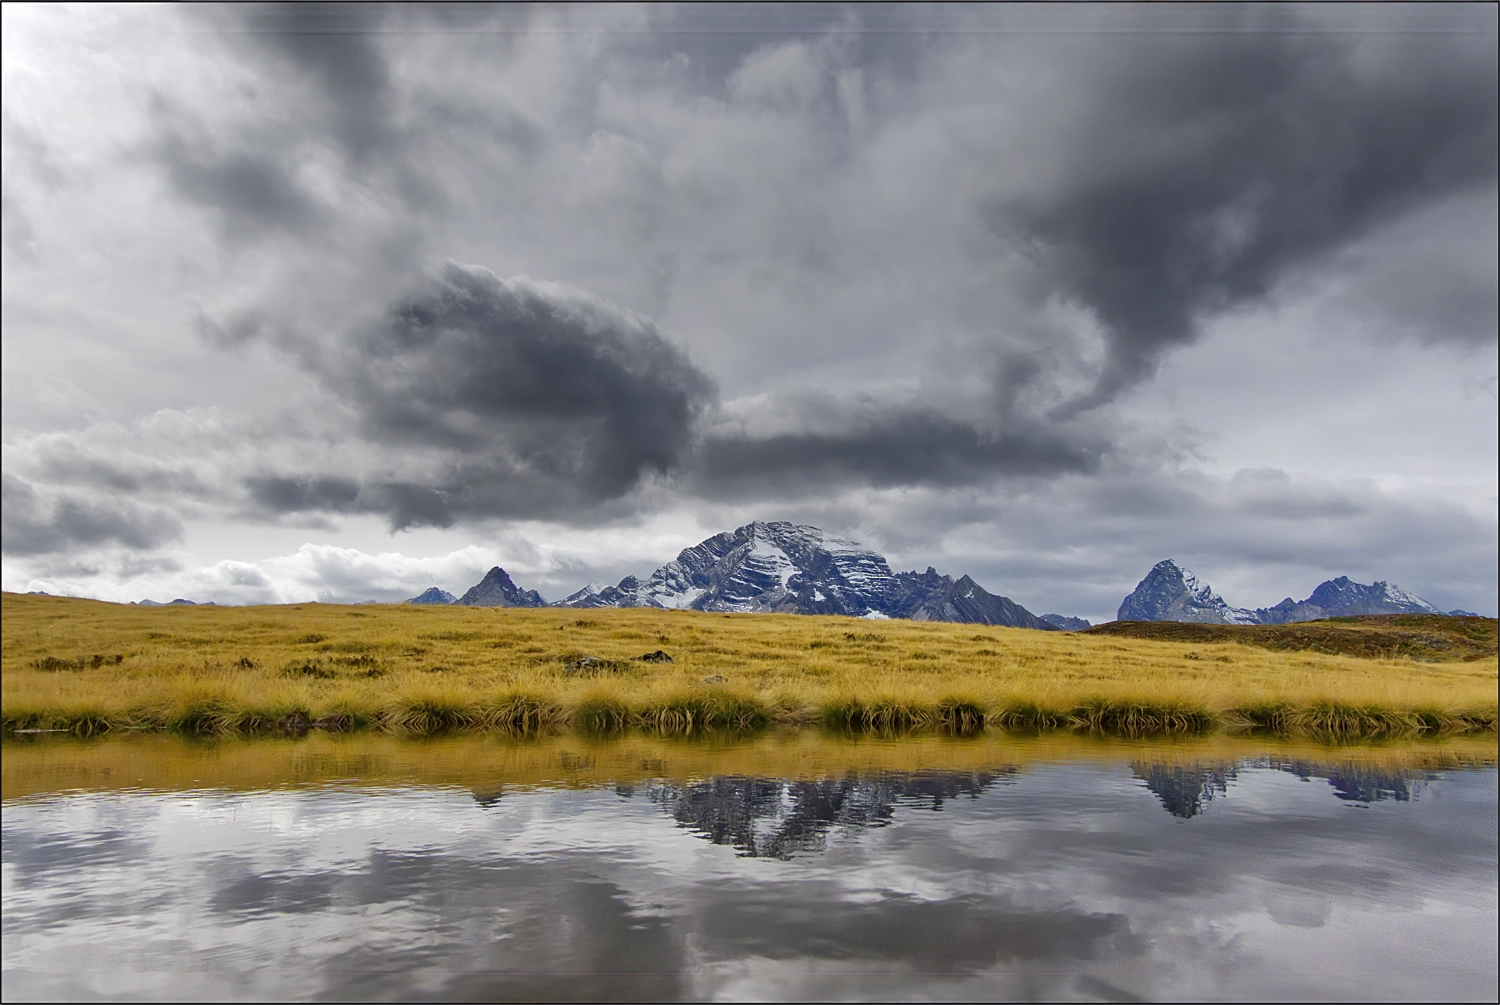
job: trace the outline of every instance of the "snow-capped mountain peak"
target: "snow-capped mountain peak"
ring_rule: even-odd
[[[1011,601],[990,595],[966,577],[960,581],[962,597],[950,596],[957,584],[929,568],[928,574],[893,573],[883,555],[847,539],[825,533],[820,528],[783,522],[756,521],[685,549],[643,581],[628,577],[617,586],[590,593],[581,591],[562,603],[574,607],[633,606],[749,613],[767,612],[845,615],[859,617],[910,617],[1051,628]]]
[[[1231,607],[1207,584],[1169,558],[1157,563],[1131,594],[1123,601],[1117,616],[1121,620],[1152,621],[1177,621],[1214,624],[1257,624],[1256,612]]]

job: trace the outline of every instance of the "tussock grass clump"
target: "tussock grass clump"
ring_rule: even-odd
[[[1038,731],[1058,728],[1070,725],[1070,718],[1065,710],[1029,700],[1019,700],[1011,702],[987,715],[986,723],[1002,729],[1021,731]]]
[[[648,700],[633,716],[643,726],[656,732],[686,734],[710,729],[753,730],[763,728],[772,720],[771,712],[765,702],[754,696],[742,695],[723,688],[715,687],[705,690],[683,691],[655,700]]]
[[[337,672],[324,666],[320,663],[304,661],[297,663],[290,664],[281,671],[283,677],[307,677],[321,679],[331,679],[337,676]]]
[[[1090,730],[1128,736],[1137,736],[1164,733],[1202,732],[1218,726],[1218,719],[1209,709],[1181,700],[1144,700],[1090,698],[1068,710],[1067,718],[1076,725]]]
[[[1136,736],[1229,729],[1336,738],[1453,735],[1497,730],[1496,663],[1458,645],[1493,645],[1494,620],[1452,618],[1452,658],[1392,656],[1368,645],[1377,629],[1365,623],[1318,623],[1318,640],[1354,632],[1350,655],[1242,644],[1238,633],[1152,628],[1167,637],[1049,632],[922,622],[867,622],[849,618],[602,609],[580,618],[545,609],[305,605],[251,608],[140,608],[73,599],[4,594],[1,718],[4,730],[63,729],[86,735],[129,730],[255,734],[376,728],[404,734],[483,729],[512,733],[641,729],[662,735],[820,724],[844,731],[972,733],[1074,730]],[[1392,623],[1377,630],[1437,636],[1438,627]]]
[[[1406,707],[1370,702],[1350,702],[1319,698],[1300,704],[1284,700],[1247,703],[1228,710],[1224,718],[1231,723],[1238,722],[1266,732],[1327,737],[1333,739],[1392,736],[1448,735],[1497,730],[1497,717],[1495,709],[1481,708],[1460,709],[1429,705]]]
[[[378,713],[372,712],[368,706],[347,696],[341,696],[329,702],[316,711],[313,725],[318,728],[332,732],[346,732],[368,728],[377,724],[380,720]]]
[[[571,720],[573,725],[583,731],[596,734],[607,734],[623,731],[632,725],[632,717],[629,707],[620,698],[607,694],[595,694],[584,698],[572,709]]]
[[[565,721],[565,710],[539,696],[525,693],[510,693],[495,697],[481,703],[479,711],[479,722],[486,728],[514,734],[538,733],[561,724]]]
[[[970,735],[978,732],[985,727],[989,715],[979,700],[972,698],[948,696],[941,699],[936,703],[936,725],[942,731],[957,735]]]
[[[119,665],[125,658],[123,654],[115,654],[111,656],[96,653],[88,657],[80,657],[72,659],[65,659],[52,656],[44,656],[32,661],[31,666],[35,669],[45,672],[76,671],[99,668],[108,665]]]
[[[236,731],[241,722],[241,713],[227,697],[205,696],[186,700],[176,707],[167,710],[160,720],[165,728],[173,732],[199,734],[215,734]]]
[[[443,693],[428,693],[402,698],[385,717],[388,725],[403,732],[415,734],[431,734],[478,725],[482,720],[482,712],[476,703],[453,694]]]
[[[301,732],[311,728],[313,717],[311,711],[301,703],[293,701],[276,701],[241,709],[237,712],[233,728],[235,732],[252,733]]]
[[[940,720],[937,705],[910,698],[890,695],[878,695],[868,698],[838,696],[827,700],[820,706],[819,717],[824,724],[833,728],[854,731],[901,732],[925,728],[935,725]]]

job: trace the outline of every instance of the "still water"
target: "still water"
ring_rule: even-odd
[[[1457,758],[1438,750],[1308,750],[1224,743],[1194,746],[976,741],[847,744],[797,739],[708,747],[635,740],[589,745],[571,739],[523,746],[485,738],[438,744],[326,739],[205,747],[162,740],[6,745],[3,826],[4,999],[534,1000],[539,999],[1495,999],[1497,960],[1497,779],[1493,749]]]

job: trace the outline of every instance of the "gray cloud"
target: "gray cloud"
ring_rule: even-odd
[[[1113,40],[1089,83],[1090,106],[1072,125],[1078,132],[1063,143],[1065,166],[1045,197],[1011,199],[997,209],[997,227],[1031,243],[1042,268],[1044,289],[1092,308],[1105,328],[1109,353],[1096,387],[1077,406],[1093,407],[1151,373],[1164,351],[1194,340],[1202,317],[1260,298],[1295,269],[1436,198],[1470,189],[1493,190],[1500,161],[1497,157],[1496,39],[1493,33],[1365,37],[1303,33],[1290,23],[1262,34],[1196,38],[1188,46],[1172,35]]]
[[[264,152],[278,145],[273,140],[238,149],[223,149],[208,135],[186,136],[181,128],[163,123],[150,151],[177,192],[189,202],[217,213],[226,238],[237,241],[285,231],[307,234],[326,220],[326,212],[296,179],[295,165],[286,163],[282,154]]]
[[[1462,194],[1411,214],[1379,235],[1344,250],[1298,285],[1321,288],[1328,303],[1324,313],[1331,319],[1351,319],[1376,342],[1404,338],[1430,345],[1445,343],[1480,348],[1494,343],[1500,330],[1500,285],[1494,280],[1500,270],[1500,195],[1495,188]]]
[[[853,485],[972,485],[1000,475],[1042,475],[1093,470],[1108,447],[1108,437],[1032,417],[1019,403],[1038,369],[1030,359],[1013,361],[988,385],[996,398],[977,415],[959,419],[935,407],[872,397],[774,400],[769,410],[805,420],[798,432],[730,433],[711,423],[717,401],[715,383],[647,319],[576,290],[523,278],[501,280],[483,268],[450,264],[417,291],[394,302],[379,322],[351,327],[332,347],[308,340],[285,342],[357,415],[364,438],[389,447],[440,451],[448,459],[419,478],[358,480],[324,473],[255,475],[245,483],[257,508],[273,513],[311,511],[383,513],[394,527],[448,526],[464,518],[569,514],[586,520],[588,507],[626,496],[648,475],[678,476],[682,488],[714,498],[802,494]]]
[[[153,549],[181,538],[183,529],[179,521],[169,514],[142,508],[127,500],[88,500],[66,495],[47,499],[26,481],[6,472],[3,482],[3,544],[5,552],[20,555],[36,555],[68,551],[80,548],[116,545],[131,549]]]
[[[262,49],[283,67],[306,79],[325,104],[324,111],[334,139],[350,159],[359,163],[390,148],[394,139],[392,105],[395,95],[386,59],[372,40],[390,10],[380,5],[288,4],[228,11],[242,19],[243,39]]]
[[[355,328],[332,350],[309,344],[300,349],[330,389],[357,413],[364,435],[374,441],[443,452],[449,459],[424,483],[395,479],[361,485],[334,476],[258,477],[247,483],[257,503],[271,510],[329,509],[384,512],[396,528],[421,524],[445,526],[462,516],[531,516],[572,511],[627,494],[647,475],[672,473],[689,448],[698,418],[715,398],[714,382],[646,318],[578,291],[523,278],[500,280],[485,269],[451,264],[416,293],[397,300],[381,321]]]
[[[1034,423],[1020,423],[1012,430],[989,431],[929,409],[894,407],[864,419],[845,431],[783,433],[759,437],[717,434],[705,439],[690,484],[712,497],[751,498],[822,491],[852,484],[885,487],[905,485],[968,486],[1001,475],[1047,475],[1096,469],[1105,443],[1073,438]]]

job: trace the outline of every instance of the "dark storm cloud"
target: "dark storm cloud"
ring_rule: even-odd
[[[1026,361],[1005,368],[995,385],[1003,406],[996,430],[951,417],[936,409],[869,401],[778,402],[776,408],[789,413],[805,408],[809,421],[799,433],[725,434],[707,427],[718,406],[715,383],[647,319],[576,290],[522,278],[502,280],[483,268],[450,264],[415,292],[394,302],[379,322],[349,329],[331,350],[307,340],[293,350],[357,416],[363,438],[386,449],[427,452],[444,459],[418,476],[360,479],[322,472],[262,473],[245,480],[254,510],[271,514],[320,511],[381,513],[396,527],[451,525],[465,518],[502,516],[586,518],[588,509],[626,498],[648,475],[675,476],[686,489],[717,498],[779,492],[803,493],[851,485],[974,484],[1001,474],[1040,475],[1094,470],[1108,442],[1026,418],[1015,399],[1036,374]]]
[[[377,480],[366,483],[347,477],[308,475],[299,476],[253,475],[244,479],[253,512],[264,514],[307,513],[376,513],[384,516],[394,530],[420,526],[451,527],[460,516],[503,515],[545,507],[550,499],[554,506],[564,501],[557,485],[516,484],[512,471],[493,465],[438,475],[432,484]]]
[[[1203,316],[1257,300],[1295,269],[1432,200],[1468,190],[1493,188],[1497,172],[1496,38],[1492,31],[1467,35],[1329,36],[1285,30],[1214,38],[1136,37],[1099,53],[1102,68],[1091,81],[1092,106],[1078,121],[1061,179],[1045,199],[1012,201],[999,209],[998,227],[1033,244],[1047,290],[1093,309],[1106,332],[1108,357],[1095,389],[1077,405],[1092,407],[1153,372],[1164,351],[1193,340]]]
[[[931,410],[894,408],[847,431],[787,433],[760,437],[715,435],[705,439],[693,476],[693,485],[709,496],[754,496],[764,492],[799,493],[861,483],[880,487],[922,484],[940,486],[972,484],[999,475],[1044,475],[1092,470],[1097,467],[1104,444],[1070,439],[1059,432],[1034,425],[1022,425],[1015,431],[990,432]]]
[[[337,511],[350,509],[360,496],[360,485],[352,479],[333,477],[307,477],[297,478],[263,475],[246,478],[246,486],[253,500],[260,508],[273,512],[294,512],[314,510],[326,510]]]
[[[443,453],[452,459],[425,481],[390,479],[361,484],[331,476],[260,476],[247,483],[257,505],[272,511],[327,509],[385,513],[396,527],[424,524],[448,525],[461,516],[552,516],[625,495],[647,474],[673,472],[692,443],[697,419],[716,397],[713,381],[647,319],[576,291],[523,279],[500,280],[485,269],[451,264],[416,293],[396,301],[380,322],[356,328],[330,353],[304,346],[307,359],[331,391],[355,410],[365,435],[374,442]]]
[[[35,555],[71,551],[79,548],[115,545],[132,549],[152,549],[182,538],[182,526],[175,518],[165,513],[145,510],[126,500],[87,500],[65,495],[50,499],[43,498],[30,483],[6,473],[3,480],[3,547],[6,554]]]

